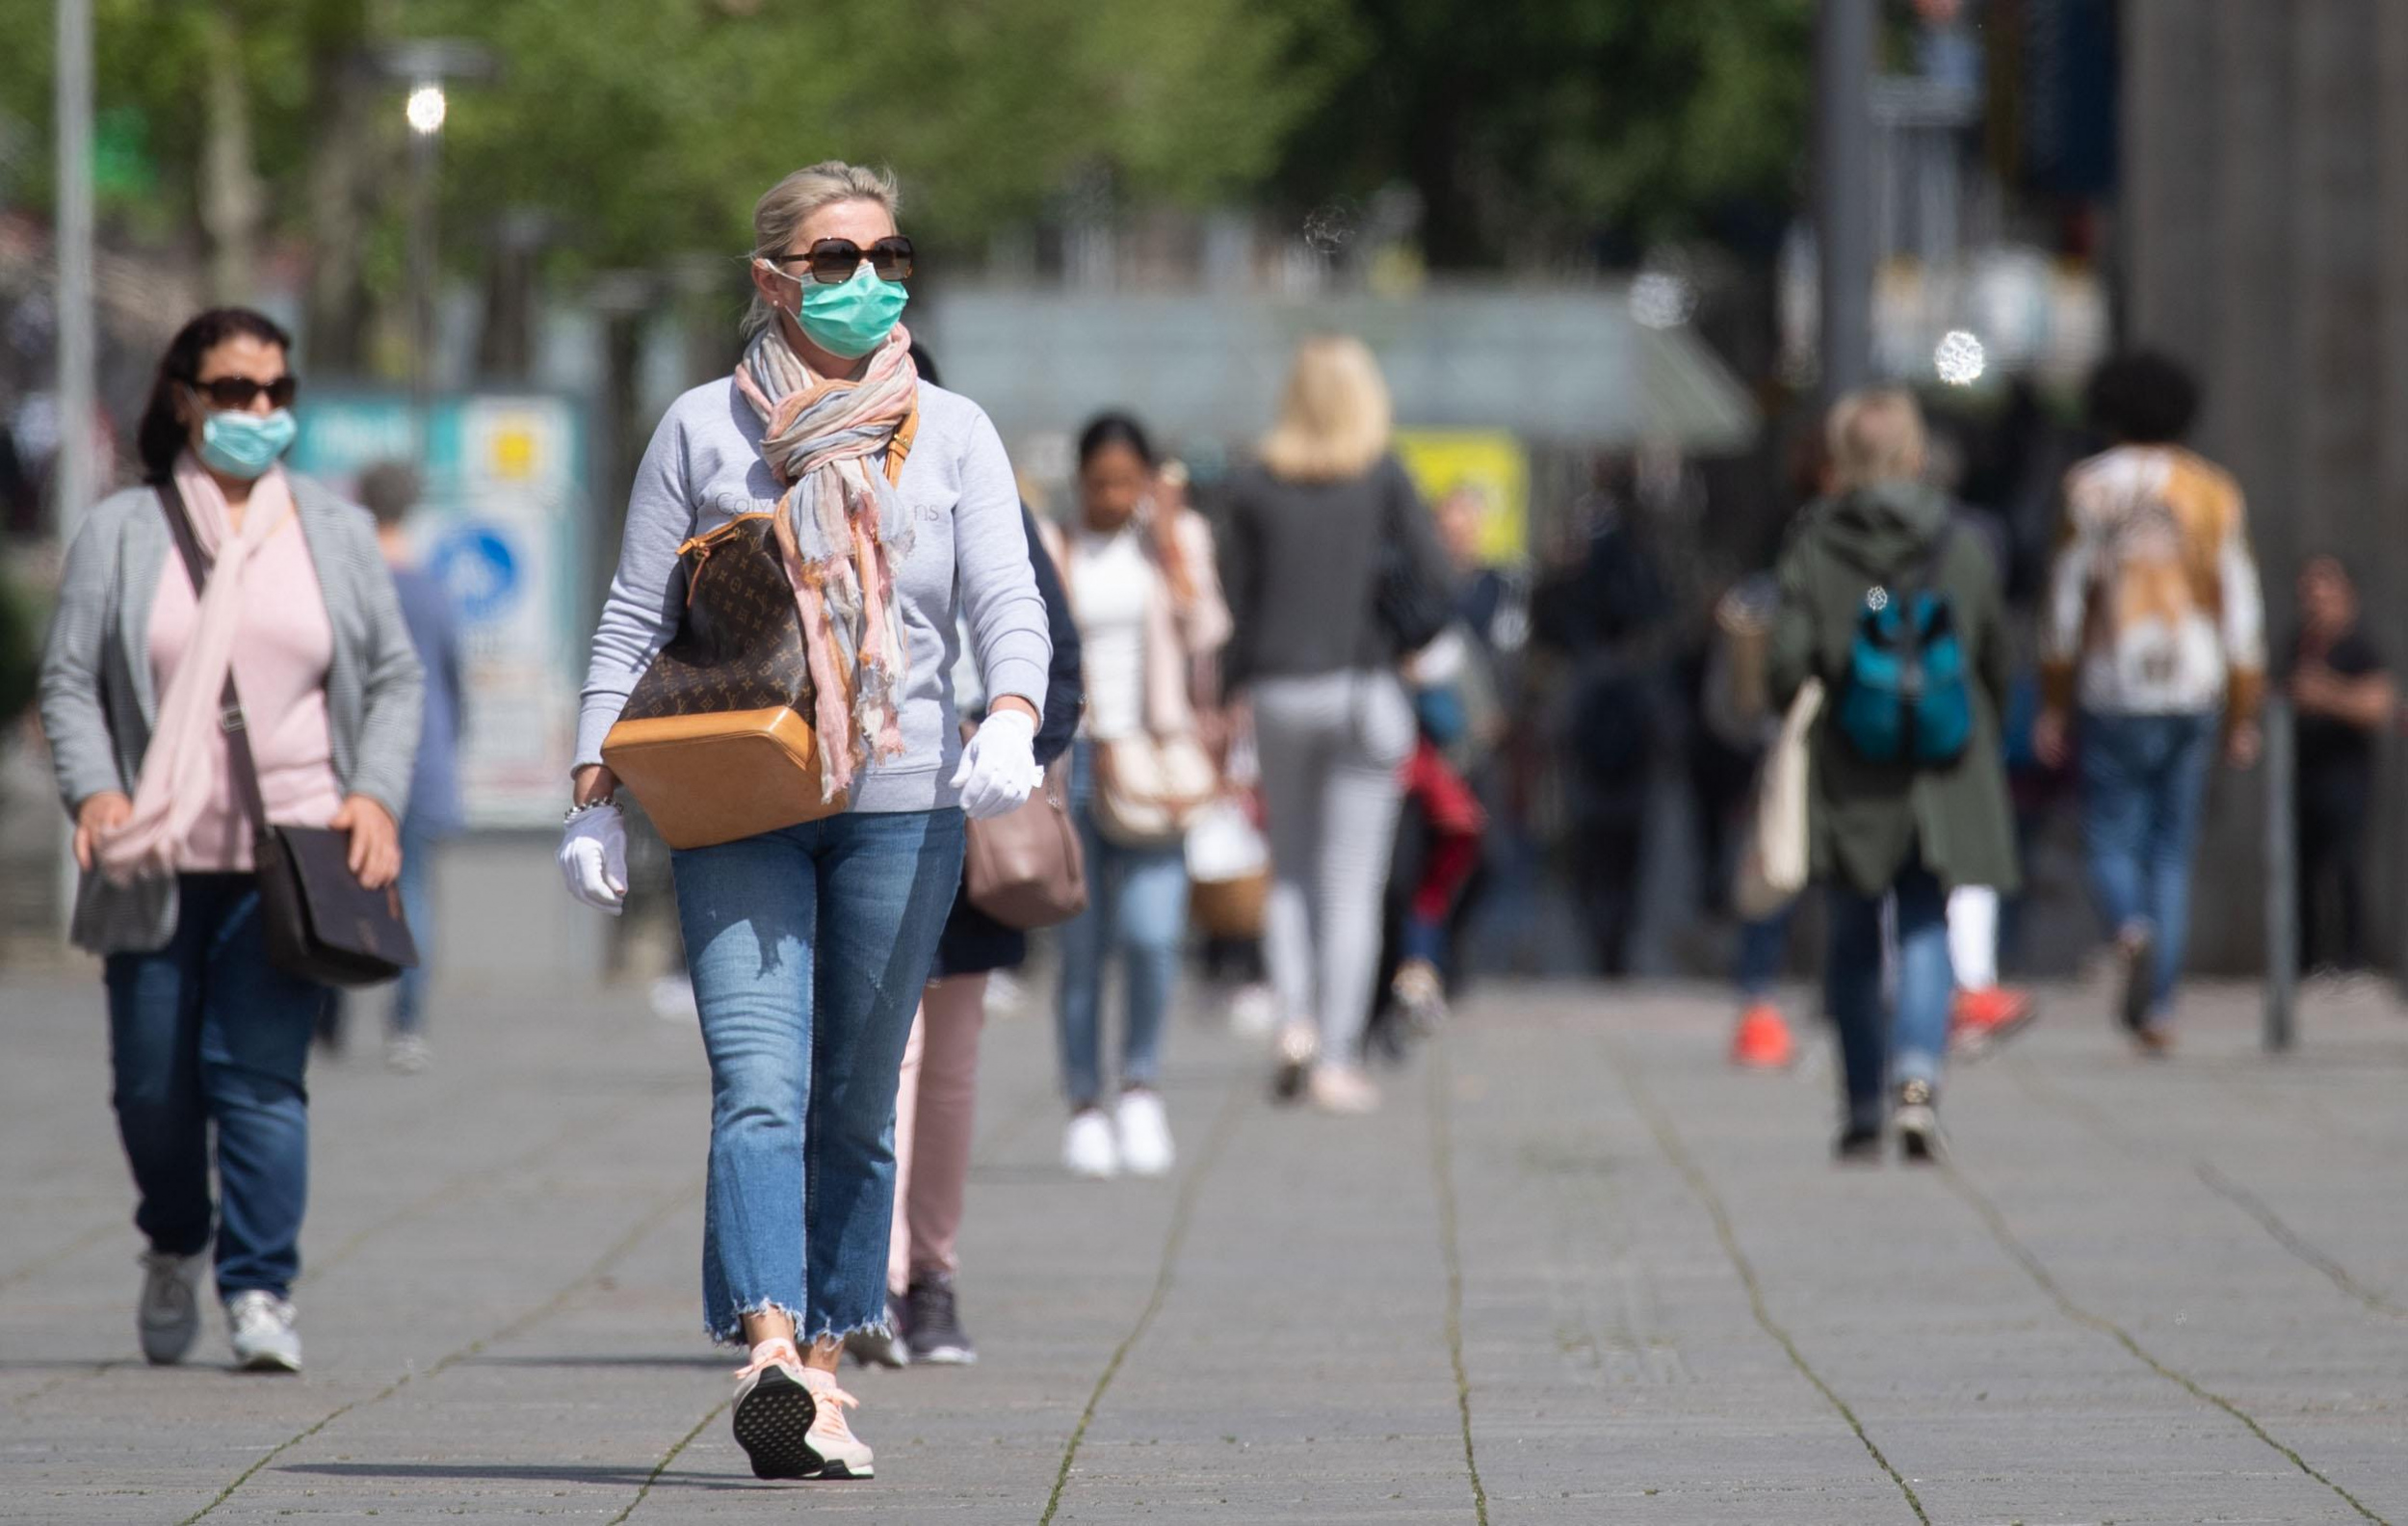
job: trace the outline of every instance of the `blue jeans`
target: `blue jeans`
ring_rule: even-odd
[[[217,1286],[224,1299],[251,1289],[285,1297],[300,1271],[299,1240],[307,1190],[306,1058],[327,988],[275,970],[267,960],[254,879],[247,873],[179,876],[177,927],[168,946],[153,953],[118,953],[105,960],[115,1111],[140,1199],[134,1222],[155,1250],[188,1256],[208,1248],[212,1239],[211,1124],[221,1202],[215,1237]]]
[[[406,814],[399,830],[403,859],[397,888],[419,958],[418,963],[404,970],[397,980],[388,1024],[395,1036],[416,1035],[422,1028],[425,991],[430,981],[435,944],[435,934],[432,886],[432,861],[441,839],[428,833],[416,816]]]
[[[893,1129],[899,1072],[911,1022],[961,871],[965,819],[957,809],[926,812],[849,813],[672,856],[681,926],[714,1089],[702,1259],[705,1328],[716,1340],[740,1341],[743,1315],[775,1311],[793,1318],[800,1344],[883,1325],[895,1166]]]
[[[2090,715],[2082,717],[2080,752],[2083,827],[2092,893],[2109,938],[2145,927],[2154,937],[2153,1013],[2163,1015],[2186,959],[2191,878],[2201,812],[2214,751],[2218,721],[2213,713],[2164,715]]]
[[[1057,1013],[1061,1071],[1065,1093],[1073,1107],[1096,1106],[1103,1097],[1101,1003],[1105,964],[1110,955],[1119,953],[1125,968],[1126,1009],[1119,1079],[1122,1087],[1154,1086],[1159,1082],[1161,1038],[1176,982],[1189,890],[1183,846],[1126,847],[1103,837],[1094,818],[1091,750],[1082,742],[1074,780],[1071,804],[1080,829],[1090,895],[1089,908],[1062,928],[1060,983]]]
[[[1901,872],[1888,897],[1860,895],[1843,882],[1833,883],[1827,901],[1832,929],[1826,980],[1828,1005],[1840,1039],[1847,1117],[1852,1128],[1877,1128],[1882,1123],[1884,1084],[1915,1080],[1938,1083],[1954,991],[1946,916],[1946,894],[1936,877],[1916,861]],[[1884,1013],[1882,908],[1885,899],[1895,900],[1898,960],[1895,1015]]]
[[[1741,1000],[1749,1005],[1769,1000],[1782,974],[1788,949],[1790,927],[1796,902],[1792,902],[1762,919],[1743,922],[1740,925],[1736,965],[1736,981]]]

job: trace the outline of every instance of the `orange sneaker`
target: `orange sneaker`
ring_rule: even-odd
[[[1950,1024],[1950,1039],[1954,1045],[1969,1052],[1978,1052],[1999,1044],[2028,1026],[2038,1014],[2038,1004],[2028,992],[2014,987],[1994,987],[1978,990],[1960,990],[1955,996]]]
[[[1770,1003],[1756,1003],[1743,1012],[1734,1036],[1731,1050],[1731,1063],[1743,1068],[1758,1069],[1777,1069],[1789,1066],[1794,1056],[1794,1045],[1789,1029],[1778,1008]]]

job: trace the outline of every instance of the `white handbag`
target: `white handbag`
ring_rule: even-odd
[[[1758,779],[1755,811],[1735,878],[1733,904],[1743,919],[1758,920],[1779,911],[1802,893],[1812,869],[1809,811],[1810,739],[1825,696],[1820,680],[1809,678],[1794,697]]]

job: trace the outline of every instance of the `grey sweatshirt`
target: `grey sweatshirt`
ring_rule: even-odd
[[[969,633],[989,696],[1022,696],[1042,714],[1051,650],[1046,611],[1033,575],[1015,482],[999,435],[982,410],[966,398],[922,382],[919,427],[897,487],[915,519],[911,554],[892,570],[910,650],[907,682],[898,710],[907,752],[900,758],[875,761],[855,776],[850,808],[872,812],[926,810],[958,804],[951,780],[960,750],[951,676],[958,653],[957,614]],[[620,558],[593,641],[578,727],[577,766],[599,762],[602,743],[641,674],[678,626],[684,598],[678,545],[743,513],[774,509],[781,488],[758,451],[763,424],[728,378],[682,394],[664,416],[641,463],[631,493]]]

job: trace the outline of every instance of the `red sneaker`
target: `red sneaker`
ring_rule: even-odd
[[[1757,1003],[1744,1010],[1735,1033],[1731,1048],[1731,1061],[1735,1066],[1751,1069],[1778,1069],[1790,1066],[1794,1056],[1794,1047],[1790,1031],[1778,1008],[1770,1003]]]
[[[1975,1053],[2001,1043],[2029,1024],[2038,1014],[2038,1005],[2028,992],[2014,987],[1995,987],[1979,990],[1959,991],[1955,997],[1950,1025],[1950,1040],[1957,1046]]]

